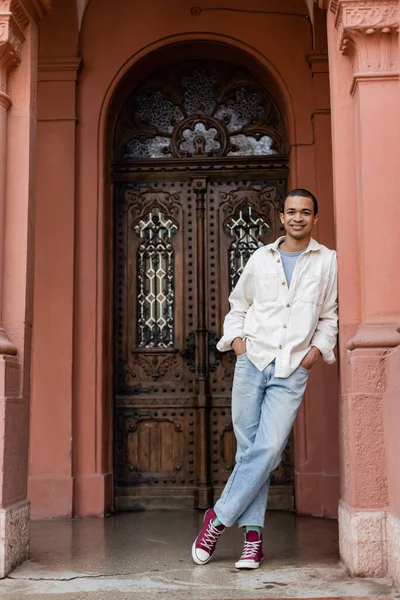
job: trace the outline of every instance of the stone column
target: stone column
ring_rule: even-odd
[[[399,301],[398,259],[400,252],[400,239],[396,230],[399,217],[400,156],[397,148],[400,132],[398,56],[397,39],[399,24],[398,0],[375,1],[337,0],[331,2],[328,21],[333,119],[335,200],[339,273],[339,298],[341,319],[341,376],[342,490],[339,510],[340,550],[342,558],[352,575],[371,576],[385,575],[387,571],[386,511],[388,504],[387,466],[383,411],[383,395],[386,384],[386,359],[392,348],[400,344],[400,336],[397,330],[400,313]]]
[[[389,509],[387,515],[387,546],[388,574],[394,581],[395,585],[400,589],[400,471],[399,467],[400,447],[400,408],[399,404],[400,392],[400,345],[390,353],[387,360],[386,377],[387,384],[384,396],[384,417],[388,470]],[[397,330],[400,334],[400,322]]]
[[[26,498],[26,480],[14,477],[20,468],[26,473],[27,456],[20,456],[24,450],[16,433],[20,431],[25,439],[28,430],[24,425],[26,414],[24,403],[20,395],[20,362],[17,356],[17,347],[9,340],[3,324],[4,320],[2,305],[4,283],[4,266],[5,214],[7,170],[7,134],[8,112],[12,105],[12,100],[7,92],[8,77],[11,70],[19,64],[21,47],[24,40],[24,30],[29,21],[23,11],[18,18],[11,10],[12,1],[1,1],[0,6],[0,321],[0,488],[0,578],[4,576],[22,561],[28,558],[29,546],[29,504]],[[20,464],[21,458],[25,465]]]
[[[7,84],[9,72],[20,63],[20,50],[25,39],[23,31],[30,21],[22,9],[18,19],[11,9],[18,5],[10,0],[0,0],[0,7],[0,354],[15,355],[17,351],[16,347],[10,342],[3,326],[2,302],[4,255],[4,226],[7,168],[7,130],[8,112],[12,105],[12,101],[7,92]]]
[[[81,61],[75,57],[40,60],[38,70],[37,148],[35,238],[35,266],[34,315],[30,432],[29,496],[33,518],[68,518],[73,516],[73,383],[74,266],[75,204],[76,94],[77,72]],[[49,352],[49,348],[58,348],[57,352]],[[44,437],[43,430],[49,432]]]
[[[30,162],[31,134],[32,126],[31,111],[32,83],[29,77],[32,73],[33,57],[36,51],[35,40],[36,22],[42,15],[42,4],[28,0],[0,0],[0,577],[4,577],[14,568],[29,556],[29,505],[27,498],[28,443],[29,429],[29,333],[27,329],[27,313],[30,295],[29,276],[27,267],[29,252],[29,217],[28,212],[32,166]],[[15,68],[22,63],[23,78],[19,77]]]
[[[338,385],[338,366],[327,365],[321,360],[311,374],[304,399],[295,424],[295,450],[296,510],[301,514],[311,514],[317,516],[337,517],[339,496]],[[331,248],[335,248],[335,240],[333,206],[331,127],[328,53],[322,50],[316,50],[306,55],[312,75],[313,105],[312,117],[314,144],[310,162],[314,157],[315,190],[320,206],[320,219],[316,233],[318,241]],[[315,36],[323,41],[323,34],[326,26],[324,22],[316,32]]]

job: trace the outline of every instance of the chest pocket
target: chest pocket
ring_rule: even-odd
[[[307,303],[311,303],[319,306],[323,304],[328,281],[326,279],[313,275],[303,275],[300,280],[298,285],[297,296],[300,301]]]
[[[255,298],[258,303],[272,302],[276,300],[278,295],[278,280],[277,275],[272,274],[270,275],[264,275],[258,276],[255,280]]]

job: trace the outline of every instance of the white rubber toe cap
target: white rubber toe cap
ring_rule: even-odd
[[[192,557],[193,559],[196,564],[201,565],[205,564],[210,560],[211,556],[208,552],[200,548],[196,548],[196,541],[195,541],[192,547]]]
[[[235,563],[235,567],[238,569],[257,569],[260,565],[260,563],[258,562],[247,560],[240,560]]]

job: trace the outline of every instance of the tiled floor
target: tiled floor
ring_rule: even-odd
[[[297,517],[284,513],[269,513],[264,537],[265,541],[266,560],[258,571],[240,572],[234,568],[234,560],[240,554],[243,534],[234,527],[223,534],[212,562],[205,566],[197,566],[192,563],[190,548],[202,520],[202,513],[165,511],[124,514],[102,520],[88,520],[37,522],[32,523],[32,538],[31,559],[0,584],[0,598],[11,600],[157,600],[188,600],[286,598],[393,597],[400,598],[387,579],[351,579],[339,562],[338,551],[337,525],[334,521]]]

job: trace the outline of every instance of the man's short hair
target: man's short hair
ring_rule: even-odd
[[[285,205],[287,199],[291,197],[301,197],[310,198],[313,203],[314,215],[318,215],[318,203],[316,197],[309,191],[305,189],[301,188],[297,188],[290,191],[286,196],[281,205],[281,213],[284,213],[284,209]]]

